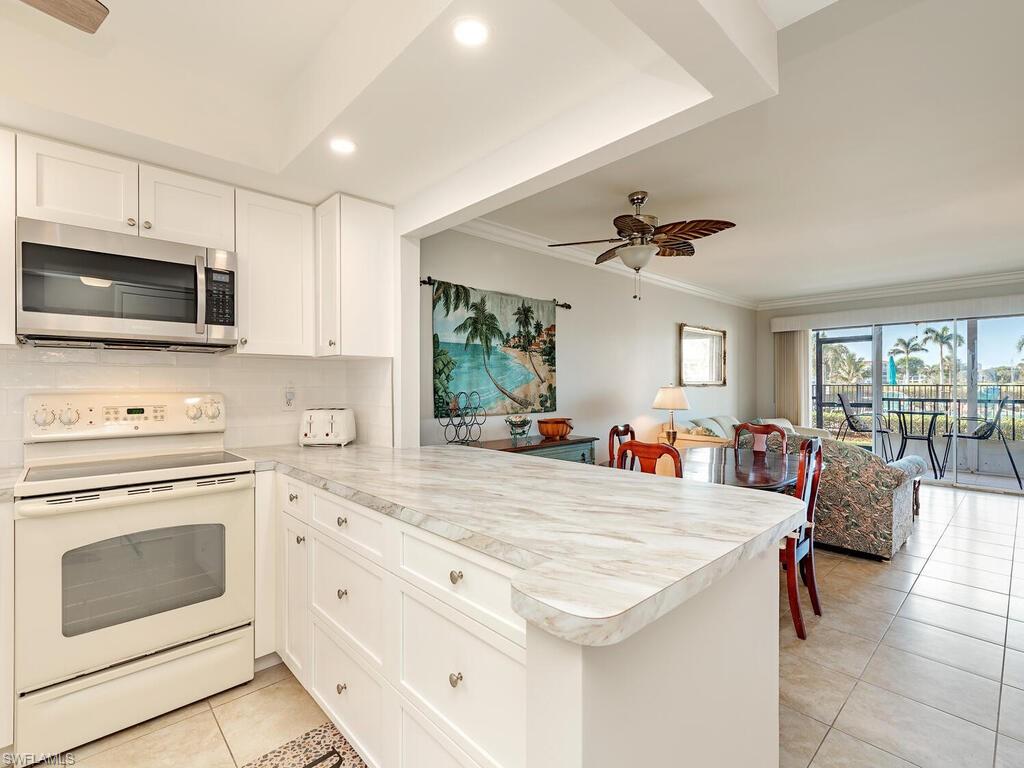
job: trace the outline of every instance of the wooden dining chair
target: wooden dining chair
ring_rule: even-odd
[[[803,621],[799,598],[798,575],[807,588],[814,613],[820,617],[822,613],[816,582],[814,554],[814,516],[822,465],[822,446],[820,438],[806,439],[800,444],[797,484],[792,495],[805,503],[806,515],[799,528],[787,535],[780,547],[780,562],[786,570],[789,605],[796,633],[800,639],[806,639],[806,630]]]
[[[647,443],[636,440],[630,440],[619,445],[616,457],[615,467],[624,470],[628,454],[632,457],[631,468],[634,460],[639,461],[641,472],[655,474],[658,460],[663,456],[671,456],[674,466],[674,473],[677,478],[682,478],[682,465],[679,451],[673,446],[661,443]]]
[[[753,450],[759,452],[766,452],[768,436],[772,434],[777,434],[781,435],[782,453],[787,453],[788,444],[786,430],[774,424],[765,424],[741,423],[735,426],[734,448],[739,448],[742,434],[747,431],[752,434],[754,439]]]
[[[609,464],[616,467],[617,447],[627,441],[622,438],[627,438],[631,441],[636,439],[635,430],[628,423],[620,426],[616,425],[611,428],[608,439],[608,452]],[[630,471],[635,468],[636,457],[632,456],[630,464]]]

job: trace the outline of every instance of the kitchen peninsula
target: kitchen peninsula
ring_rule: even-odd
[[[780,495],[464,447],[315,449],[287,446],[238,451],[257,463],[257,509],[270,503],[280,518],[277,557],[277,649],[296,675],[372,766],[489,766],[505,768],[608,768],[625,765],[777,766],[778,762],[778,623],[777,542],[798,524],[804,511],[797,500]]]

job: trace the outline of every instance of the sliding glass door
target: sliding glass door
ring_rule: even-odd
[[[872,434],[869,425],[862,430],[857,425],[873,423],[874,417],[872,375],[872,329],[868,327],[818,331],[813,334],[815,349],[812,389],[813,424],[847,440],[872,448]],[[847,414],[854,415],[852,430]]]

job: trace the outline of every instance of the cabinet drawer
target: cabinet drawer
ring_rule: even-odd
[[[456,547],[403,526],[401,536],[401,575],[437,597],[449,603],[521,645],[525,643],[525,621],[511,608],[511,576],[515,569],[482,556],[467,555],[464,547]]]
[[[352,655],[330,636],[324,628],[314,621],[313,630],[313,692],[316,699],[369,766],[376,768],[381,765],[380,755],[384,744],[384,686]]]
[[[310,521],[308,512],[311,492],[311,488],[304,483],[284,475],[278,474],[278,503],[280,508],[297,518],[305,522]]]
[[[410,590],[401,594],[401,643],[400,688],[438,723],[440,727],[482,765],[495,768],[522,768],[525,764],[525,651],[430,598]]]
[[[383,663],[384,630],[383,625],[383,610],[385,579],[384,571],[356,555],[344,553],[344,547],[331,543],[323,534],[314,534],[312,541],[312,610],[337,633],[356,646],[380,669]]]
[[[593,448],[593,444],[581,444],[583,443],[564,446],[554,446],[530,451],[528,455],[546,458],[584,463],[594,463],[595,458]]]
[[[316,526],[338,540],[348,545],[358,553],[376,562],[383,561],[384,541],[384,516],[341,498],[317,490],[313,495],[313,521]]]

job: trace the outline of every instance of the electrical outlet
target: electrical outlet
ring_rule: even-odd
[[[283,411],[292,411],[296,410],[296,390],[294,385],[289,384],[284,388]]]

